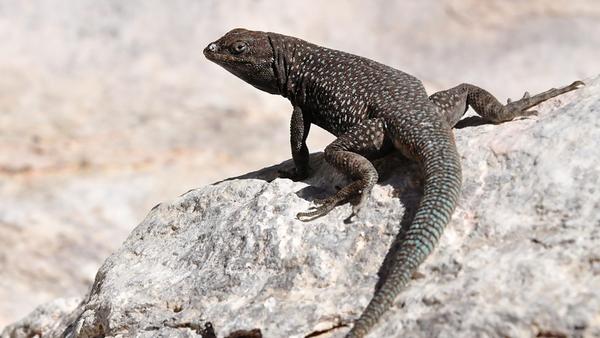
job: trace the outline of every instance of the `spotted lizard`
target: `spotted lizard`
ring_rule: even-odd
[[[238,28],[230,31],[204,49],[204,55],[210,60],[260,90],[287,98],[293,107],[291,119],[291,150],[295,169],[281,173],[281,177],[302,180],[310,175],[309,156],[306,140],[312,123],[338,137],[324,149],[325,161],[354,180],[332,196],[315,202],[318,206],[309,211],[298,213],[298,218],[307,221],[325,215],[338,205],[357,198],[351,215],[358,215],[379,176],[371,161],[396,150],[419,164],[424,176],[424,193],[411,224],[399,237],[399,248],[392,258],[389,270],[369,303],[346,336],[350,338],[364,337],[392,304],[418,267],[432,251],[454,211],[461,189],[461,167],[452,129],[462,117],[469,106],[484,119],[492,123],[501,123],[519,117],[537,114],[530,108],[544,101],[582,86],[583,82],[577,81],[568,86],[549,90],[534,96],[526,95],[521,99],[504,105],[486,90],[471,84],[463,84],[428,96],[422,82],[413,76],[369,59],[344,52],[319,46],[297,38],[269,32],[252,31]]]

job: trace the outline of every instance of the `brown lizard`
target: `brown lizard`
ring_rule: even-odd
[[[548,99],[578,88],[584,84],[579,81],[560,89],[552,89],[534,96],[525,95],[522,99],[503,105],[490,93],[474,85],[465,84],[428,96],[421,82],[411,75],[366,58],[316,45],[296,38],[275,33],[234,29],[215,42],[209,44],[204,51],[206,57],[260,90],[286,97],[293,106],[291,121],[291,147],[295,170],[281,174],[298,181],[309,176],[309,153],[306,142],[311,124],[316,124],[338,137],[324,151],[327,162],[353,179],[352,183],[342,188],[334,195],[318,202],[319,206],[315,210],[299,213],[298,218],[308,220],[325,215],[337,205],[359,195],[359,201],[353,208],[353,215],[358,213],[378,179],[378,174],[371,161],[395,150],[419,163],[424,175],[424,194],[411,225],[399,235],[400,248],[392,259],[391,267],[364,311],[346,337],[364,337],[391,305],[417,268],[431,252],[438,241],[455,208],[461,189],[461,168],[452,130],[470,105],[482,118],[493,123],[499,123],[536,113],[528,109]]]

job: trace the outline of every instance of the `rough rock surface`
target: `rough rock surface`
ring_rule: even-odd
[[[26,317],[13,324],[6,327],[2,333],[2,338],[7,337],[37,337],[60,336],[60,331],[64,331],[64,327],[76,318],[73,315],[74,311],[78,305],[82,302],[82,298],[60,298],[39,306],[31,313]],[[49,332],[57,332],[51,334]]]
[[[312,155],[315,177],[303,182],[274,178],[279,168],[289,166],[289,162],[185,193],[175,200],[156,206],[132,233],[120,249],[108,258],[99,270],[89,296],[67,316],[53,322],[43,318],[48,311],[39,310],[2,332],[2,337],[26,337],[30,323],[49,323],[34,327],[42,337],[60,336],[65,329],[68,337],[124,336],[147,337],[197,337],[205,322],[211,321],[221,338],[235,330],[260,328],[265,337],[300,337],[323,330],[322,337],[343,337],[347,324],[360,313],[371,296],[381,262],[402,222],[404,210],[412,210],[420,197],[421,179],[415,166],[393,155],[377,163],[384,179],[375,188],[364,213],[352,223],[343,223],[350,210],[349,204],[337,208],[327,216],[305,224],[295,219],[294,214],[311,206],[310,200],[330,194],[345,180],[324,163],[320,154]],[[497,125],[470,126],[455,131],[463,162],[464,186],[460,204],[439,245],[370,337],[600,337],[600,328],[600,169],[600,77],[579,90],[543,104],[538,117]]]
[[[430,91],[447,88],[465,80],[482,86],[501,98],[539,91],[600,73],[600,1],[596,0],[382,0],[378,1],[340,0],[279,1],[195,0],[106,0],[20,1],[0,0],[0,311],[0,329],[31,312],[37,305],[59,297],[81,296],[91,285],[96,271],[107,256],[117,248],[153,205],[190,189],[289,159],[288,131],[290,107],[284,99],[259,92],[203,58],[200,51],[210,41],[236,26],[282,32],[369,57],[417,75]],[[323,148],[332,137],[313,127],[309,141],[312,152]]]

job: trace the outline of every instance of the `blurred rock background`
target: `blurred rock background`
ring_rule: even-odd
[[[86,292],[103,260],[117,248],[153,205],[196,187],[289,159],[288,138],[289,105],[284,99],[259,92],[202,58],[202,48],[232,28],[240,27],[281,32],[324,45],[366,56],[421,77],[430,92],[465,82],[477,83],[502,99],[520,97],[525,89],[533,93],[600,74],[600,2],[593,0],[549,1],[545,0],[361,1],[213,1],[209,0],[137,1],[16,1],[0,0],[0,328],[30,312],[38,304],[60,297],[79,296]],[[333,138],[314,127],[309,142],[312,151],[320,150]]]

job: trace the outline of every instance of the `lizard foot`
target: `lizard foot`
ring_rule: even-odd
[[[297,168],[293,168],[289,170],[283,170],[285,169],[278,170],[279,177],[281,178],[285,178],[290,179],[293,181],[301,181],[309,177],[309,169],[303,170],[298,170]]]
[[[311,207],[307,212],[301,212],[296,215],[297,219],[305,222],[313,220],[320,217],[324,216],[330,212],[339,203],[335,199],[328,202],[317,207]]]
[[[302,221],[310,221],[323,216],[330,212],[336,206],[341,203],[346,201],[355,193],[353,184],[340,190],[334,195],[324,199],[318,199],[313,202],[318,206],[311,207],[308,211],[304,212],[298,213],[296,217]]]
[[[314,202],[317,206],[311,208],[305,212],[298,213],[296,217],[302,221],[310,221],[325,215],[338,205],[348,201],[352,202],[356,196],[359,198],[358,202],[353,205],[353,212],[349,217],[345,219],[346,224],[350,222],[354,216],[359,216],[359,212],[365,204],[372,187],[365,188],[364,190],[360,188],[361,184],[361,181],[357,181],[343,188],[334,195],[325,199],[315,200]]]
[[[585,86],[585,83],[581,81],[576,81],[567,86],[559,88],[553,88],[542,93],[531,96],[527,91],[520,100],[515,101],[507,100],[507,105],[505,106],[508,111],[512,113],[512,118],[526,116],[538,115],[536,110],[527,110],[530,108],[552,98]]]

